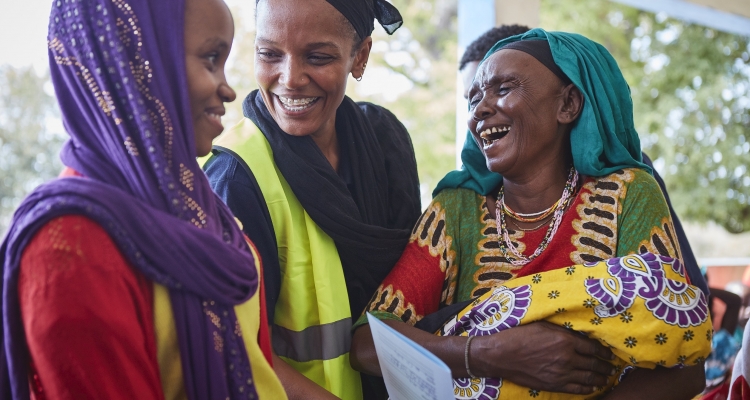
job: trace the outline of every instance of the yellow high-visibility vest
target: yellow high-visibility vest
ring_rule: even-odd
[[[274,323],[272,327],[272,341],[274,352],[301,373],[340,398],[356,400],[362,399],[362,387],[359,373],[352,369],[349,362],[352,320],[343,270],[335,243],[311,218],[297,199],[288,183],[275,164],[271,147],[264,135],[252,121],[246,118],[221,136],[214,144],[214,149],[231,154],[255,177],[268,208],[275,234],[281,272],[281,286],[279,298],[275,307]]]

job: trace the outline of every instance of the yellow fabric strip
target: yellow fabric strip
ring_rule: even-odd
[[[168,290],[163,286],[154,283],[154,320],[156,336],[157,354],[165,400],[187,400],[185,391],[176,331]],[[260,348],[257,340],[260,323],[260,313],[259,290],[248,301],[235,307],[235,312],[251,366],[254,382],[260,400],[283,400],[287,398],[286,394],[272,367],[265,358]],[[255,250],[251,245],[251,250],[256,259],[261,259]],[[259,284],[262,277],[259,273]]]
[[[184,384],[176,329],[169,296],[168,289],[162,285],[153,284],[153,299],[154,303],[153,310],[157,352],[157,358],[159,366],[161,381],[165,400],[187,400]]]

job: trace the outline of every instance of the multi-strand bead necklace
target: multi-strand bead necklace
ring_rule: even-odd
[[[539,256],[547,247],[553,238],[562,221],[564,213],[569,204],[574,198],[579,176],[578,171],[572,166],[561,197],[557,202],[547,209],[536,213],[524,214],[513,211],[505,205],[504,198],[504,188],[501,186],[496,204],[497,213],[496,220],[498,234],[502,236],[502,240],[499,240],[500,246],[504,253],[511,252],[516,259],[508,260],[512,265],[522,266],[527,264]],[[527,256],[521,253],[511,241],[505,218],[506,213],[515,219],[522,222],[537,222],[554,215],[550,222],[546,235],[540,244],[531,256]]]

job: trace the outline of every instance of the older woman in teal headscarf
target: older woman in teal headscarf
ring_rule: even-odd
[[[469,93],[470,110],[469,133],[462,155],[464,169],[448,174],[435,191],[434,199],[413,230],[411,240],[399,262],[378,289],[366,310],[436,354],[453,370],[455,396],[462,399],[594,397],[621,398],[689,398],[703,388],[703,360],[710,350],[710,326],[705,295],[689,281],[682,266],[667,204],[649,168],[641,162],[640,142],[634,126],[629,88],[612,56],[600,45],[578,35],[537,29],[498,42],[482,61]],[[352,365],[371,374],[381,373],[365,317],[358,320],[352,346]]]

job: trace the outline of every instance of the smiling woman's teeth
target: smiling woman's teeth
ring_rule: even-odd
[[[480,136],[483,141],[485,147],[492,145],[496,141],[501,139],[511,130],[510,126],[505,126],[501,127],[496,127],[488,128],[481,132]]]
[[[221,116],[217,114],[206,112],[207,116],[211,119],[216,121],[217,122],[221,123]]]
[[[285,108],[291,111],[299,111],[303,110],[311,105],[317,98],[317,97],[294,99],[286,97],[281,96],[277,96],[280,101]]]

